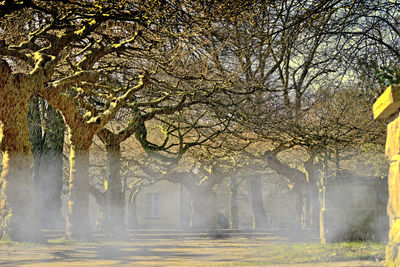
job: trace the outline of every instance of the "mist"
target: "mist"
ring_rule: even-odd
[[[250,265],[326,263],[338,260],[365,260],[369,265],[381,260],[385,241],[388,262],[399,262],[397,231],[398,218],[399,138],[400,119],[393,119],[398,113],[400,89],[399,53],[400,33],[396,28],[399,23],[400,5],[395,1],[308,1],[304,4],[297,0],[272,1],[27,1],[0,1],[0,177],[0,246],[0,265],[86,263],[92,260],[105,265],[119,264],[204,265],[219,263]],[[388,213],[392,227],[388,240]],[[368,247],[369,257],[362,253],[363,247]],[[387,126],[376,119],[389,120]],[[389,134],[385,146],[385,128]],[[389,183],[386,176],[390,162]],[[388,87],[382,98],[377,98]]]
[[[176,177],[168,177],[148,184],[144,182],[132,201],[129,191],[125,192],[124,222],[128,231],[165,231],[165,235],[172,230],[182,233],[207,233],[211,230],[219,231],[227,236],[242,234],[258,234],[278,233],[298,239],[318,240],[320,231],[319,224],[320,216],[324,216],[326,237],[328,242],[349,241],[376,241],[381,242],[387,240],[388,222],[386,213],[387,197],[387,187],[385,178],[370,176],[360,176],[352,175],[337,177],[330,176],[325,183],[325,211],[321,214],[320,206],[321,196],[320,188],[316,187],[317,191],[316,199],[311,199],[314,194],[304,191],[300,192],[307,198],[300,198],[286,178],[267,168],[264,174],[260,171],[251,172],[245,169],[235,176],[238,181],[237,195],[232,199],[231,177],[220,178],[209,176],[207,181],[198,182],[202,178],[186,172],[177,174],[183,183],[177,182]],[[107,236],[107,230],[102,223],[104,214],[102,204],[92,193],[90,199],[90,223],[93,230]],[[251,180],[255,175],[260,177],[262,197],[261,202],[265,212],[257,214],[258,209],[254,207],[254,199],[251,188]],[[68,211],[68,186],[67,180],[65,176],[62,196],[62,217],[66,218]],[[99,167],[91,167],[97,175],[91,175],[92,183],[99,191],[103,190],[102,179],[97,174],[106,172],[98,171]],[[233,201],[237,203],[237,227],[233,227],[232,209]],[[264,217],[266,224],[258,228],[255,221],[257,217]],[[220,179],[219,183],[209,186],[212,179]],[[50,212],[45,208],[40,213]],[[190,180],[195,181],[188,185]],[[307,212],[311,214],[302,214]]]

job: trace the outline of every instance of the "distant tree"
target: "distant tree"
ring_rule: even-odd
[[[147,176],[148,175],[154,181],[166,180],[175,183],[180,183],[189,191],[191,198],[191,205],[190,228],[193,229],[216,229],[218,224],[217,216],[216,193],[213,189],[216,185],[221,183],[225,178],[235,174],[238,168],[232,167],[225,168],[221,162],[199,164],[198,160],[197,163],[188,165],[183,163],[184,167],[178,165],[176,168],[159,171],[154,167],[145,164],[137,163]],[[185,168],[189,170],[181,170]]]
[[[348,61],[343,59],[345,52],[356,51],[350,38],[340,35],[338,28],[355,26],[349,21],[358,19],[359,14],[351,2],[343,1],[325,1],[319,5],[315,3],[304,5],[294,1],[284,1],[282,5],[272,4],[264,7],[257,15],[251,12],[245,20],[240,16],[216,29],[214,34],[215,38],[226,42],[216,42],[219,46],[212,47],[221,73],[230,79],[232,90],[224,92],[235,102],[240,104],[227,105],[222,101],[216,102],[222,109],[225,115],[231,118],[236,127],[231,133],[242,139],[267,144],[263,147],[268,151],[263,157],[269,164],[271,168],[282,174],[286,173],[292,188],[297,194],[302,227],[307,227],[313,222],[314,226],[318,226],[318,212],[311,216],[307,212],[313,210],[318,210],[318,189],[317,184],[322,168],[323,159],[335,154],[345,156],[347,150],[359,148],[363,142],[381,142],[381,125],[373,122],[369,119],[371,98],[364,94],[366,87],[351,91],[344,82],[351,74],[348,70]],[[286,151],[302,151],[303,157],[295,167],[277,154],[284,155]],[[355,6],[363,6],[358,1]]]

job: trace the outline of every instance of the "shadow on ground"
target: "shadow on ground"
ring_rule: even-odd
[[[0,266],[19,266],[23,265],[36,266],[52,266],[56,265],[69,266],[110,266],[114,265],[123,266],[233,266],[237,265],[244,266],[281,266],[317,266],[382,266],[383,245],[376,247],[360,248],[358,253],[357,245],[349,248],[339,246],[326,249],[313,240],[308,243],[294,243],[285,237],[274,235],[252,236],[248,237],[242,236],[226,236],[222,239],[217,239],[206,236],[183,235],[172,238],[158,238],[152,235],[147,238],[134,238],[126,242],[112,242],[98,238],[96,242],[84,243],[65,243],[59,240],[51,240],[46,244],[22,244],[14,243],[0,245]],[[350,248],[355,253],[347,253]],[[366,253],[367,249],[371,250],[370,254]],[[325,256],[317,258],[320,254]]]

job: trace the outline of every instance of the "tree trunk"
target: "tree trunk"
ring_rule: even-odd
[[[311,214],[310,213],[310,218],[309,227],[316,233],[318,233],[320,228],[320,224],[319,226],[320,221],[319,217],[321,209],[321,204],[319,200],[319,189],[315,184],[311,184],[309,189],[310,207],[309,209]]]
[[[238,229],[239,227],[238,208],[238,185],[236,177],[232,177],[231,180],[231,228],[234,229]]]
[[[250,180],[251,198],[252,206],[254,217],[254,228],[257,229],[266,229],[268,226],[267,222],[267,218],[263,202],[262,186],[260,177],[256,176],[258,177],[252,177]]]
[[[298,230],[302,230],[304,226],[303,221],[303,194],[300,190],[295,187],[293,187],[293,191],[295,199],[295,204],[296,218],[296,222],[295,226]]]
[[[323,170],[323,174],[318,178],[320,178],[319,199],[320,210],[319,221],[319,227],[320,239],[321,243],[325,244],[327,241],[326,217],[326,187],[325,185],[328,174],[328,153],[326,153],[324,159]],[[336,171],[336,175],[337,177],[339,166],[339,157],[337,152],[335,156],[338,156],[337,161],[336,159],[337,166]]]
[[[305,184],[301,189],[297,188],[294,192],[296,196],[296,206],[298,222],[299,228],[303,230],[308,229],[319,231],[319,223],[320,205],[319,200],[318,189],[316,186],[309,184]]]
[[[125,217],[125,197],[124,192],[122,186],[122,182],[120,172],[120,166],[121,154],[119,141],[111,144],[107,144],[106,147],[108,166],[107,182],[105,187],[106,201],[105,217],[106,223],[106,229],[109,234],[113,237],[118,239],[122,238],[126,238]]]
[[[326,188],[322,180],[320,191],[319,189],[319,203],[320,207],[319,220],[319,235],[321,243],[324,244],[327,242],[327,238],[326,233],[327,235],[326,228]]]
[[[190,223],[190,229],[213,229],[217,228],[217,216],[216,199],[216,195],[214,191],[210,188],[203,186],[204,187],[199,186],[196,190],[192,190],[191,193],[192,202],[191,205],[192,211]]]
[[[138,224],[137,209],[137,203],[136,198],[134,198],[128,207],[128,215],[129,213],[128,222],[129,228],[136,229],[138,228]]]
[[[71,143],[70,166],[69,191],[69,197],[68,214],[66,224],[66,238],[73,239],[84,239],[91,238],[91,233],[89,217],[89,181],[88,177],[89,159],[89,146],[84,146],[78,147]]]
[[[298,227],[300,230],[304,230],[308,227],[309,215],[309,197],[306,189],[304,187],[300,188],[298,188],[294,187],[294,192],[295,196],[297,216],[298,222]]]
[[[34,159],[34,165],[33,178],[35,186],[37,210],[41,227],[49,229],[60,229],[64,228],[64,220],[61,214],[61,198],[62,186],[63,164],[64,125],[63,119],[56,109],[49,106],[46,111],[46,118],[42,118],[39,106],[39,98],[33,98],[30,103],[29,114],[29,119],[30,137]],[[46,128],[42,134],[42,120],[46,120]],[[44,116],[44,111],[41,112]]]
[[[319,169],[314,162],[315,158],[316,157],[312,156],[308,160],[304,162],[305,173],[306,177],[306,183],[303,184],[303,191],[302,189],[303,197],[303,210],[302,214],[303,220],[302,225],[302,229],[309,229],[317,233],[319,232],[319,225],[320,221],[319,218],[321,206],[319,200],[319,190],[318,185],[319,173]]]
[[[130,194],[128,206],[128,222],[129,228],[137,229],[138,227],[137,205],[137,196],[141,189],[139,188],[141,187],[135,187],[131,192]]]
[[[312,206],[312,202],[310,192],[308,187],[307,189],[303,196],[302,218],[302,229],[308,229],[312,228],[312,212],[313,214]]]
[[[41,158],[40,181],[38,182],[41,189],[42,197],[42,204],[45,209],[42,209],[43,213],[40,214],[44,227],[51,229],[57,229],[64,228],[65,221],[61,214],[61,207],[62,205],[61,198],[63,182],[63,156],[64,136],[65,124],[61,115],[57,110],[50,106],[49,105],[46,111],[47,115],[46,122],[46,130],[44,136],[44,143],[42,156]]]
[[[1,119],[2,123],[1,125],[0,142],[3,153],[3,167],[1,175],[2,186],[1,189],[1,201],[0,234],[3,239],[8,239],[16,241],[35,241],[39,236],[35,206],[34,192],[31,174],[32,157],[29,139],[29,131],[27,118],[28,112],[28,100],[16,102],[15,105],[7,106],[7,111],[2,113]]]
[[[36,204],[36,208],[38,219],[39,227],[42,228],[42,223],[41,212],[44,206],[42,204],[42,193],[39,186],[40,182],[40,171],[41,159],[43,147],[43,137],[41,123],[41,118],[39,104],[39,97],[35,97],[30,100],[29,104],[28,121],[29,131],[30,137],[31,149],[33,156],[33,177],[32,177],[34,184]]]
[[[33,156],[34,165],[33,166],[33,179],[36,190],[37,186],[37,180],[40,176],[39,174],[42,150],[43,148],[43,137],[41,123],[41,119],[39,105],[39,100],[37,97],[33,97],[29,103],[28,121],[31,149]],[[38,198],[37,201],[38,203]]]

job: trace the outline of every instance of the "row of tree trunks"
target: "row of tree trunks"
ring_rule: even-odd
[[[79,145],[73,144],[71,147],[71,154],[70,159],[71,163],[70,178],[70,191],[69,214],[67,220],[66,236],[74,238],[86,238],[90,232],[90,228],[88,214],[88,186],[89,146],[93,136],[91,135],[84,139],[80,136],[80,140],[85,140],[85,143]],[[115,233],[119,232],[123,226],[124,217],[123,213],[124,201],[122,190],[121,179],[119,173],[119,159],[120,157],[119,146],[107,146],[109,166],[108,187],[109,200],[106,211],[110,220],[107,224],[115,229],[110,228],[110,232]],[[192,228],[216,228],[215,192],[209,193],[204,190],[202,194],[195,193],[193,196]],[[30,148],[26,148],[22,151],[28,151],[26,155],[26,160],[22,160],[6,150],[3,166],[3,185],[4,195],[2,203],[6,203],[7,190],[11,190],[7,177],[13,169],[14,164],[23,165],[23,161],[28,161],[26,169],[20,167],[19,171],[26,174],[21,176],[29,177],[30,170],[29,153]],[[256,228],[266,228],[266,221],[265,210],[263,206],[259,205],[262,201],[261,183],[259,179],[251,179],[251,189],[253,198],[252,201],[255,217],[255,224]],[[7,121],[3,121],[2,128],[4,137],[11,136],[7,130]],[[303,203],[303,207],[307,205],[304,197]],[[3,220],[2,225],[6,225],[6,220]],[[303,213],[307,213],[306,209],[303,208]],[[3,141],[3,146],[8,143]],[[34,208],[29,210],[34,213]],[[53,160],[51,154],[49,160]],[[27,132],[26,129],[20,132]],[[76,179],[77,175],[81,179]],[[40,188],[39,182],[38,180],[38,188]],[[25,114],[27,117],[27,108]],[[27,144],[29,147],[29,138]],[[33,200],[28,203],[34,203]],[[5,211],[6,207],[1,210]],[[17,124],[13,121],[13,125]],[[204,198],[200,196],[208,196]],[[10,233],[13,231],[6,231]]]
[[[277,173],[286,177],[290,180],[293,186],[292,189],[295,196],[298,227],[303,230],[308,229],[319,230],[319,216],[320,212],[319,193],[319,188],[317,187],[318,171],[318,167],[314,162],[315,157],[311,155],[309,159],[303,163],[305,172],[298,170],[300,169],[293,168],[279,160],[276,153],[267,153],[265,158],[268,160],[270,168],[272,169]]]
[[[96,224],[96,229],[105,231],[109,238],[117,240],[122,240],[127,238],[127,234],[125,222],[125,195],[121,177],[121,151],[119,141],[106,145],[107,171],[106,180],[104,183],[104,193],[93,186],[90,186],[89,181],[85,182],[85,184],[80,186],[81,189],[88,185],[88,190],[85,195],[89,192],[93,194],[99,207],[99,215]],[[85,216],[82,214],[78,214],[75,210],[77,206],[74,200],[79,199],[78,203],[88,203],[88,199],[84,195],[84,190],[79,194],[81,195],[71,194],[76,189],[72,188],[72,192],[70,188],[70,209],[72,207],[69,212],[78,216]],[[74,216],[70,216],[70,224],[71,226],[66,229],[71,229],[71,233],[67,231],[66,236],[69,238],[89,238],[90,234],[84,235],[80,233],[72,226],[76,223]],[[80,205],[79,210],[86,213],[86,206]],[[79,174],[81,178],[84,170],[86,174],[86,170],[81,169]],[[76,160],[71,157],[71,161],[76,162]],[[75,187],[77,183],[75,177],[74,181]],[[78,172],[74,172],[74,176],[78,174]],[[89,219],[89,218],[85,221],[88,223]],[[71,203],[75,204],[71,207]],[[87,223],[85,223],[87,228],[88,228]],[[79,182],[84,182],[80,180]]]
[[[64,142],[64,122],[62,117],[57,110],[49,106],[46,110],[46,118],[42,118],[39,102],[39,98],[33,98],[30,104],[30,113],[29,111],[31,140],[34,157],[34,176],[37,204],[41,227],[51,229],[57,228],[58,229],[65,227],[65,223],[61,215],[62,166],[62,150]],[[76,150],[76,146],[74,144],[71,149],[70,191],[76,189],[80,189],[75,193],[70,194],[69,213],[67,220],[67,227],[66,236],[72,238],[88,238],[90,234],[89,218],[83,214],[88,213],[88,196],[86,188],[89,186],[88,175],[88,169],[84,166],[88,160],[88,150],[87,145],[81,145],[81,149]],[[101,208],[103,209],[102,220],[102,227],[111,237],[120,239],[126,237],[126,230],[124,222],[125,198],[123,193],[120,172],[120,146],[119,142],[115,142],[106,145],[106,150],[108,170],[106,186],[105,187],[105,202]],[[42,131],[42,119],[51,122],[45,125],[44,134]],[[88,178],[79,179],[75,178],[80,176]],[[82,203],[82,205],[77,205],[77,203]]]
[[[217,228],[217,219],[216,194],[213,189],[208,186],[195,185],[189,189],[192,199],[191,206],[192,212],[190,222],[190,229],[213,229]],[[266,229],[268,226],[266,213],[263,202],[263,196],[261,184],[261,179],[258,175],[250,179],[251,200],[254,217],[254,229]],[[238,208],[238,184],[235,176],[231,180],[231,229],[239,229]]]
[[[89,150],[95,134],[99,130],[100,126],[95,124],[87,124],[83,119],[73,101],[68,95],[52,94],[51,91],[43,91],[43,96],[51,105],[59,110],[68,126],[70,145],[70,154],[69,159],[70,163],[69,178],[69,191],[68,214],[66,220],[65,237],[68,239],[90,239],[92,235],[89,217]]]
[[[194,185],[187,187],[191,195],[191,206],[190,229],[214,229],[218,227],[217,218],[216,194],[213,189],[206,185]],[[263,196],[260,177],[251,177],[250,181],[251,199],[252,206],[254,217],[254,229],[266,229],[268,225],[267,222],[267,218],[263,202]],[[239,185],[236,177],[231,177],[231,229],[239,229],[238,202],[238,189]]]
[[[296,209],[299,229],[304,230],[306,229],[319,230],[319,223],[320,207],[318,191],[314,186],[308,185],[308,188],[305,189],[305,191],[301,190],[294,190],[296,205]]]

